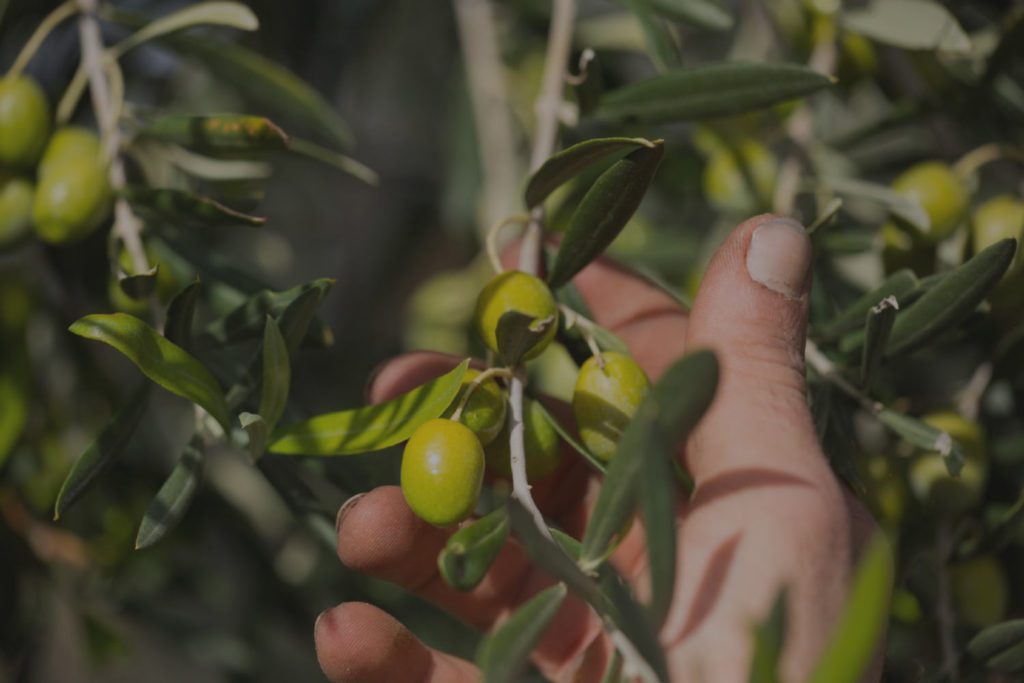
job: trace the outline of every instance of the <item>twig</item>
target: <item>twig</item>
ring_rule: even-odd
[[[516,223],[527,224],[531,219],[530,215],[521,213],[505,217],[499,220],[490,227],[485,236],[485,247],[487,254],[495,273],[501,273],[504,269],[500,258],[498,238],[502,230],[507,226]]]
[[[462,414],[472,395],[484,382],[495,377],[512,378],[514,374],[509,368],[492,367],[480,373],[467,387],[450,419],[457,421],[461,418]]]
[[[74,0],[66,0],[43,19],[19,53],[6,76],[13,78],[18,76],[25,68],[47,37],[57,25],[73,15],[79,9]]]
[[[953,611],[949,572],[947,564],[951,553],[953,536],[949,523],[944,521],[939,525],[936,543],[936,555],[938,583],[938,592],[936,608],[943,662],[943,669],[953,683],[959,681],[959,673],[957,649],[954,636],[955,616]]]

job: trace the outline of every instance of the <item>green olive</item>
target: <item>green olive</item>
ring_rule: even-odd
[[[866,489],[865,502],[877,520],[887,527],[894,528],[899,526],[905,512],[907,503],[907,494],[905,481],[893,467],[889,458],[882,454],[857,459],[858,470]]]
[[[1006,617],[1009,600],[1009,582],[1005,571],[998,559],[990,555],[984,555],[951,566],[950,574],[954,603],[961,618],[969,626],[976,628],[983,628],[1002,621]]]
[[[530,482],[539,481],[554,471],[561,461],[562,453],[558,433],[544,415],[542,407],[533,399],[525,399],[524,404],[524,446],[527,477]],[[508,479],[512,478],[510,451],[509,430],[507,424],[496,438],[485,450],[487,468],[493,473]]]
[[[93,160],[99,160],[102,156],[102,150],[99,138],[91,129],[79,126],[66,126],[56,130],[46,146],[39,164],[39,175],[45,175],[49,169],[54,168],[61,163],[83,158]]]
[[[25,76],[0,78],[0,164],[11,167],[27,168],[32,166],[39,160],[51,130],[51,115],[50,106],[45,94],[35,81]]]
[[[424,520],[437,526],[450,526],[467,518],[474,510],[482,485],[484,465],[484,452],[479,440],[472,430],[460,423],[449,419],[437,418],[424,423],[413,434],[405,446],[401,466],[401,488],[408,504],[415,514]]]
[[[490,444],[502,430],[506,421],[507,399],[504,391],[493,378],[478,385],[470,396],[461,414],[459,421],[471,429],[477,436],[484,447]],[[481,373],[477,370],[470,368],[466,372],[458,394],[452,404],[441,417],[449,418],[453,414],[469,387]]]
[[[70,243],[82,239],[99,227],[109,214],[112,195],[107,176],[106,166],[98,159],[76,158],[48,168],[46,173],[40,176],[33,208],[33,221],[38,235],[45,241],[56,244]]]
[[[572,403],[580,437],[584,444],[598,458],[607,461],[613,456],[620,438],[650,387],[649,380],[642,370],[629,356],[615,352],[602,352],[601,357],[605,367],[600,367],[597,357],[591,357],[581,366],[575,387]]]
[[[969,199],[968,192],[961,180],[949,165],[936,161],[928,161],[917,164],[906,171],[893,181],[892,188],[899,194],[918,201],[930,219],[930,228],[927,233],[915,232],[915,236],[929,243],[935,243],[949,236],[959,225],[967,210]]]
[[[955,413],[943,412],[925,416],[922,421],[946,432],[964,448],[965,464],[957,477],[950,476],[939,452],[920,455],[911,465],[908,478],[912,491],[930,513],[952,517],[960,516],[979,502],[983,492],[987,469],[985,454],[984,436],[979,425]]]
[[[32,219],[32,208],[34,192],[33,184],[28,179],[15,175],[0,172],[0,249],[10,246],[20,241],[31,231]]]
[[[777,172],[777,161],[772,152],[760,142],[748,138],[737,143],[733,149],[721,144],[714,146],[703,172],[703,184],[705,195],[709,202],[720,211],[737,214],[748,213],[768,204],[774,189]],[[753,193],[743,171],[745,166],[755,189]]]
[[[530,317],[534,324],[544,321],[549,321],[543,334],[523,356],[524,361],[535,358],[550,344],[557,331],[558,308],[551,291],[544,282],[533,276],[517,270],[509,270],[496,275],[481,291],[477,301],[474,316],[475,326],[481,338],[487,347],[496,353],[500,353],[497,335],[499,320],[508,313],[515,312]]]
[[[1001,195],[992,198],[983,203],[973,212],[971,223],[973,246],[974,252],[977,253],[1003,239],[1012,238],[1018,240],[1018,250],[1015,264],[1012,268],[1019,267],[1022,261],[1020,257],[1020,244],[1024,239],[1024,201],[1011,195]]]

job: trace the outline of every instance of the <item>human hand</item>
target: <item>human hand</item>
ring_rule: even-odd
[[[752,653],[751,626],[764,618],[780,588],[788,587],[788,628],[782,668],[785,680],[804,680],[828,639],[840,613],[858,551],[875,526],[865,510],[835,479],[821,450],[806,399],[803,362],[812,248],[802,228],[787,220],[763,214],[736,227],[712,259],[690,313],[654,285],[605,261],[594,262],[574,280],[598,322],[618,335],[654,382],[687,349],[711,347],[722,366],[716,399],[681,455],[697,486],[691,498],[679,507],[677,592],[661,635],[673,681],[746,682]],[[534,567],[514,540],[508,543],[481,584],[469,593],[450,588],[438,573],[436,558],[452,531],[429,526],[409,510],[399,488],[389,485],[351,500],[338,514],[338,554],[348,567],[400,585],[434,603],[471,625],[487,632],[552,580]],[[319,663],[330,681],[477,681],[480,675],[471,663],[426,647],[402,625],[375,606],[347,602],[324,612],[316,622],[315,637]],[[581,601],[567,600],[532,656],[537,668],[553,681],[598,681],[612,650],[597,616]],[[532,490],[546,516],[577,538],[583,532],[600,480],[582,459],[568,454],[559,470]],[[377,374],[370,389],[371,400],[381,402],[446,371],[457,361],[441,354],[420,352],[394,359]],[[611,560],[642,598],[646,594],[643,525],[636,523]]]

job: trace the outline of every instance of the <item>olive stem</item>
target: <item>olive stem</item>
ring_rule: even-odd
[[[450,419],[454,421],[459,421],[466,406],[473,392],[486,381],[495,377],[512,378],[514,374],[511,369],[499,367],[493,367],[483,371],[471,382],[467,386],[465,393],[464,393]]]
[[[952,551],[953,535],[949,522],[943,521],[937,529],[936,552],[938,591],[936,610],[942,655],[944,672],[953,683],[957,683],[960,679],[957,652],[954,635],[955,619],[953,608],[948,563]]]
[[[988,143],[976,148],[966,153],[953,164],[954,173],[963,180],[969,180],[983,166],[989,163],[1000,160],[1011,160],[1024,163],[1024,150],[1013,146]]]
[[[531,220],[530,214],[514,214],[501,219],[493,224],[488,231],[485,237],[485,245],[487,254],[495,273],[500,273],[505,270],[501,262],[498,241],[498,237],[503,229],[509,225],[516,223],[524,224]]]
[[[597,325],[596,323],[564,304],[560,304],[559,308],[566,320],[566,329],[571,329],[574,325],[578,325],[586,343],[599,368],[603,370],[605,366],[605,362],[599,345],[593,332]]]
[[[6,75],[12,78],[20,75],[52,30],[66,19],[74,15],[79,10],[75,0],[66,0],[52,11],[43,19],[19,53]]]

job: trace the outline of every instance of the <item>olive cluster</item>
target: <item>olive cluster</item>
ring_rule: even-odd
[[[8,76],[0,79],[0,248],[22,241],[33,229],[40,239],[53,244],[65,244],[81,240],[101,225],[109,215],[112,201],[107,165],[99,139],[91,130],[73,125],[53,130],[51,107],[45,94],[36,82],[25,76]]]
[[[516,368],[496,368],[485,371],[468,369],[456,399],[444,415],[421,425],[405,445],[401,467],[401,488],[411,509],[421,518],[439,527],[459,523],[474,512],[487,469],[494,477],[511,479],[510,412],[507,387],[502,383]],[[580,441],[596,457],[607,462],[613,455],[620,437],[649,389],[647,376],[629,356],[614,352],[603,352],[587,360],[580,369],[572,401]],[[477,333],[488,348],[499,356],[498,322],[509,313],[519,313],[544,329],[522,354],[523,361],[535,358],[549,346],[557,331],[559,308],[546,283],[531,275],[516,270],[499,273],[479,293],[474,318]],[[523,437],[526,475],[531,484],[551,475],[561,463],[562,449],[558,433],[535,398],[526,398],[523,407]]]

